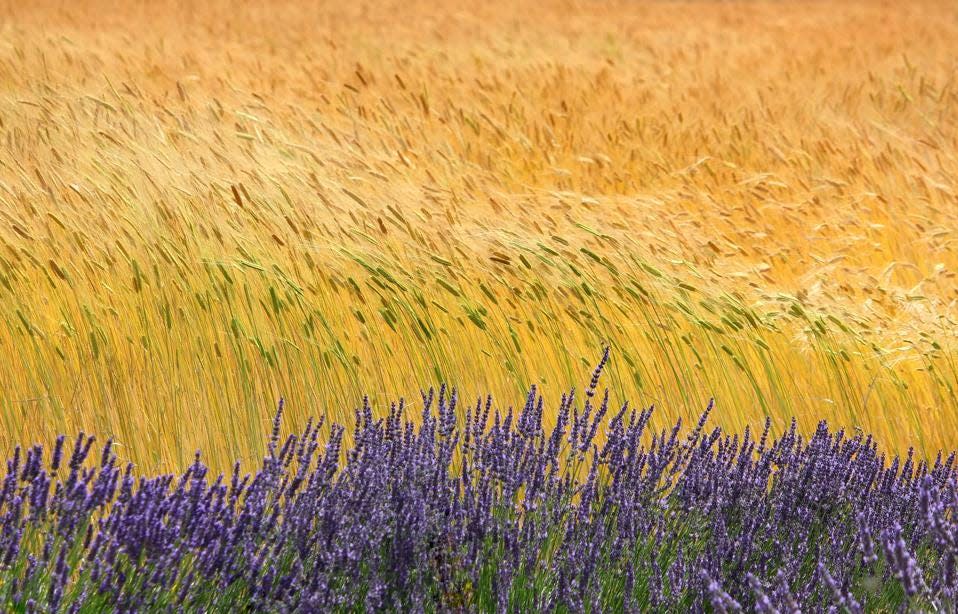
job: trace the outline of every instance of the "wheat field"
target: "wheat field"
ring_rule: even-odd
[[[806,433],[820,420],[875,433],[886,448],[929,455],[958,443],[956,312],[958,256],[958,6],[949,2],[487,2],[225,3],[95,1],[6,3],[0,11],[0,304],[0,442],[6,448],[80,429],[116,437],[118,454],[145,469],[182,467],[199,448],[215,466],[257,457],[281,396],[293,429],[317,413],[348,420],[365,393],[381,409],[400,395],[418,401],[420,389],[448,381],[468,400],[490,391],[503,407],[517,402],[531,383],[553,400],[571,385],[584,385],[605,344],[613,350],[607,378],[615,397],[655,407],[663,422],[696,415],[715,397],[714,422],[733,430],[796,419]]]

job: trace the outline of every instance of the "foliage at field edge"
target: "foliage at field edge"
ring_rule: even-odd
[[[464,408],[455,390],[424,393],[422,418],[410,420],[401,401],[378,420],[367,402],[356,414],[352,445],[343,446],[343,426],[312,421],[301,434],[281,439],[282,401],[261,467],[251,476],[237,464],[232,475],[213,478],[199,458],[181,475],[139,476],[119,466],[110,441],[103,446],[97,463],[88,462],[95,440],[80,434],[72,445],[61,436],[48,456],[40,446],[14,451],[0,493],[0,604],[9,612],[175,611],[360,611],[534,611],[593,612],[644,610],[758,612],[840,609],[953,608],[958,587],[958,495],[955,454],[930,464],[913,457],[886,459],[870,436],[831,431],[824,420],[809,440],[793,426],[776,436],[769,431],[731,435],[708,425],[711,402],[696,425],[648,433],[652,410],[610,406],[609,392],[597,396],[597,385],[608,351],[580,398],[574,390],[562,396],[555,429],[543,428],[544,403],[534,386],[518,410],[491,411],[491,398]]]

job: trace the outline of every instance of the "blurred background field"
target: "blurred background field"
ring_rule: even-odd
[[[958,445],[956,325],[958,212],[958,6],[949,2],[482,2],[233,3],[5,2],[0,12],[0,443],[5,448],[80,429],[117,437],[120,455],[147,469],[182,467],[199,447],[215,466],[259,457],[277,399],[284,395],[291,429],[317,413],[347,421],[365,393],[378,405],[445,380],[469,399],[491,391],[500,405],[516,404],[533,382],[552,401],[572,385],[583,386],[605,343],[613,348],[606,382],[617,399],[655,406],[661,421],[697,415],[714,395],[713,421],[732,430],[795,418],[807,433],[821,419],[875,433],[886,448],[928,453]]]

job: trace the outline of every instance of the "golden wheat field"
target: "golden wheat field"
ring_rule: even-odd
[[[606,382],[616,399],[656,406],[660,420],[694,416],[715,396],[714,422],[733,429],[796,420],[806,432],[819,420],[875,433],[886,448],[934,453],[958,445],[958,309],[958,6],[951,2],[482,2],[213,2],[4,2],[0,16],[0,441],[5,448],[79,429],[116,436],[121,456],[149,469],[181,466],[200,448],[214,464],[257,458],[280,396],[293,426],[318,413],[348,421],[366,393],[378,407],[443,381],[456,386],[466,401],[491,391],[501,406],[518,403],[532,383],[551,399],[586,381],[605,344],[613,349]]]

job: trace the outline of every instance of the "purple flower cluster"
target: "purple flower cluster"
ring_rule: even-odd
[[[0,493],[0,606],[5,611],[173,611],[186,610],[326,611],[331,609],[481,611],[740,611],[779,612],[916,608],[954,610],[958,585],[958,493],[954,455],[928,463],[913,457],[887,459],[868,435],[829,431],[825,422],[807,439],[792,425],[776,439],[767,421],[761,434],[732,435],[706,427],[711,404],[692,430],[651,428],[652,409],[610,408],[608,393],[596,395],[601,363],[579,404],[574,391],[563,396],[551,427],[544,426],[544,401],[533,387],[521,409],[498,411],[489,398],[463,409],[455,391],[424,394],[421,416],[410,418],[402,401],[378,419],[367,401],[357,413],[351,438],[339,424],[311,423],[298,435],[280,439],[280,407],[262,466],[254,473],[212,477],[199,458],[181,475],[136,476],[131,467],[120,467],[109,441],[94,462],[92,437],[59,438],[48,459],[40,446],[13,452]]]

